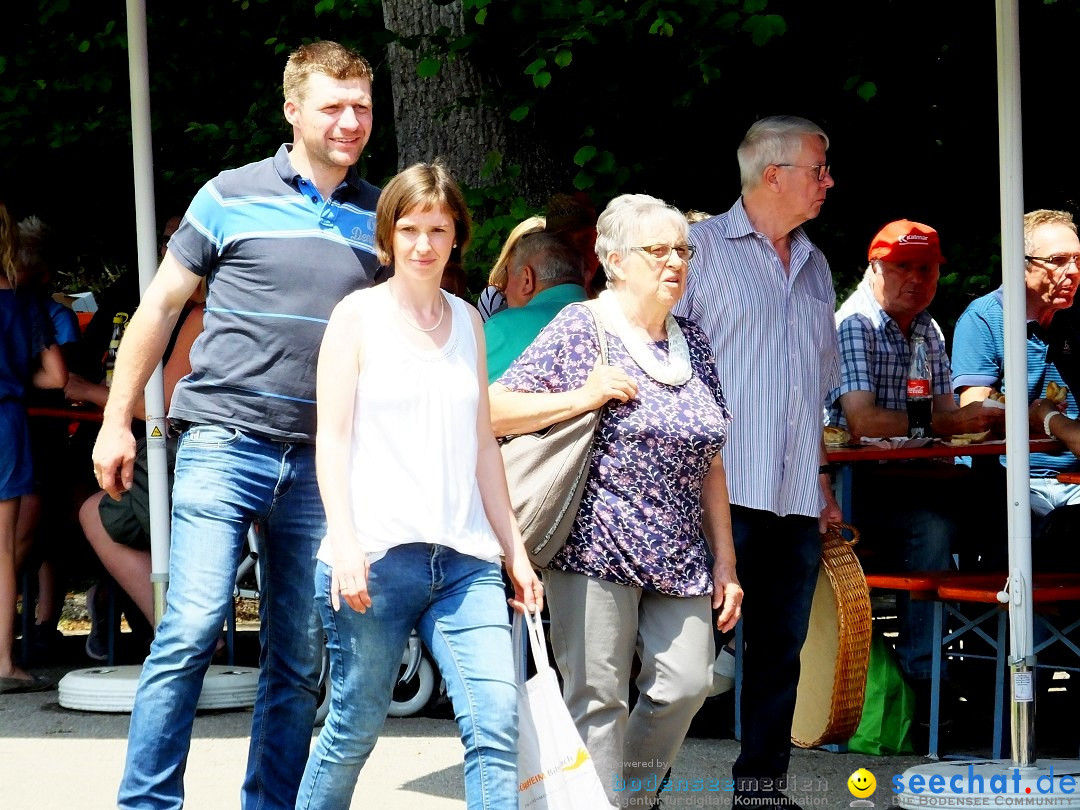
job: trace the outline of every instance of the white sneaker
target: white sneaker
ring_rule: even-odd
[[[734,688],[736,668],[736,661],[734,653],[725,645],[717,656],[713,668],[713,683],[709,693],[709,697],[714,697],[725,693]]]

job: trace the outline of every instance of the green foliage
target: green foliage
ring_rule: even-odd
[[[25,0],[6,9],[0,41],[0,194],[19,217],[33,213],[64,232],[66,253],[56,276],[67,290],[92,289],[135,262],[130,110],[126,22],[123,4],[73,3],[66,0]],[[236,0],[205,4],[146,4],[157,211],[161,218],[182,211],[198,187],[220,170],[270,156],[291,134],[282,116],[281,76],[285,55],[302,42],[331,36],[367,54],[378,68],[389,36],[381,24],[381,3],[376,0]],[[384,110],[364,159],[379,179],[394,172],[395,152],[388,78],[381,87],[376,82],[376,104]]]
[[[463,185],[463,191],[473,219],[473,236],[465,264],[469,290],[475,297],[487,284],[488,275],[498,256],[507,235],[522,220],[542,212],[531,208],[525,199],[514,190],[520,171],[515,167],[509,167],[499,183],[477,188]],[[498,158],[489,154],[488,163],[497,162]]]
[[[485,65],[500,77],[498,101],[512,122],[529,126],[541,141],[555,150],[554,161],[573,165],[571,183],[600,201],[623,190],[648,170],[648,160],[624,143],[635,115],[647,118],[656,105],[670,104],[685,111],[702,101],[703,93],[723,76],[732,49],[761,49],[781,38],[788,30],[783,16],[768,12],[768,0],[516,0],[512,3],[492,3],[488,0],[461,0],[472,44],[466,49],[475,63]],[[640,98],[627,97],[627,85],[641,85]],[[448,51],[455,46],[450,39],[440,45]],[[638,110],[619,109],[626,104],[643,106]],[[582,102],[584,97],[608,103]]]

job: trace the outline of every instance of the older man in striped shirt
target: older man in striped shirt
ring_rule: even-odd
[[[817,216],[833,181],[825,157],[829,139],[818,126],[800,117],[780,116],[761,119],[750,128],[738,150],[743,194],[728,212],[692,225],[690,236],[698,251],[691,264],[685,296],[674,312],[695,320],[710,337],[720,379],[729,398],[734,423],[722,457],[728,474],[739,579],[745,587],[741,754],[733,767],[735,806],[798,807],[782,792],[790,755],[790,734],[799,674],[799,656],[806,634],[821,548],[819,533],[842,516],[831,491],[822,439],[822,409],[827,393],[838,381],[838,349],[833,317],[835,298],[830,269],[824,256],[800,227]]]

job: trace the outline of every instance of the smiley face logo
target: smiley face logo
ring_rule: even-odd
[[[864,799],[873,794],[876,788],[876,780],[873,774],[865,768],[861,768],[852,773],[847,782],[849,791],[855,798]]]

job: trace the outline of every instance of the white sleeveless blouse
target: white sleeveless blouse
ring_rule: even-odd
[[[410,543],[439,544],[483,560],[498,561],[501,549],[485,514],[476,478],[478,441],[476,431],[479,388],[477,373],[477,344],[465,302],[442,291],[452,320],[450,336],[442,348],[425,350],[414,347],[404,338],[402,321],[382,286],[350,294],[358,301],[363,361],[357,384],[351,442],[349,478],[356,534],[372,562],[394,547]],[[318,558],[332,567],[330,541],[323,539]]]

